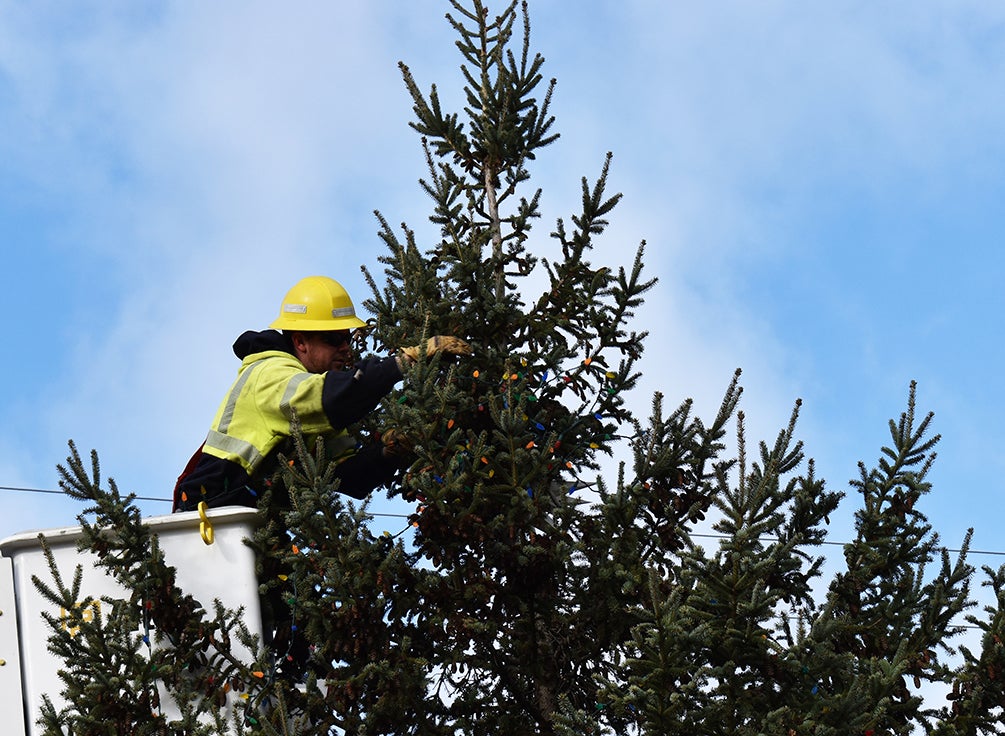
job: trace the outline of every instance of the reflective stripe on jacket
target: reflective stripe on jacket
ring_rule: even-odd
[[[300,361],[287,352],[276,349],[249,355],[243,359],[237,378],[218,409],[203,447],[203,453],[241,465],[249,476],[253,475],[265,458],[284,440],[292,434],[292,420],[295,412],[305,436],[310,437],[325,434],[330,438],[327,443],[329,456],[344,457],[352,453],[355,442],[344,429],[335,432],[325,411],[322,399],[326,375],[309,373]]]

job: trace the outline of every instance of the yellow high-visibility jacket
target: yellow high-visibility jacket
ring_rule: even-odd
[[[327,454],[339,463],[340,491],[359,498],[391,479],[397,469],[394,463],[383,458],[379,446],[359,447],[345,428],[370,412],[402,376],[394,358],[362,360],[347,372],[309,373],[294,355],[288,337],[271,330],[260,332],[246,332],[235,342],[234,351],[242,360],[237,377],[220,404],[203,445],[179,480],[175,492],[175,510],[193,510],[202,499],[212,506],[236,504],[254,506],[267,478],[275,471],[275,455],[282,449],[289,455],[294,413],[309,444],[317,436],[325,436]]]

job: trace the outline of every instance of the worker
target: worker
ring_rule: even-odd
[[[265,332],[247,331],[232,346],[241,363],[236,380],[221,403],[205,441],[179,477],[174,492],[174,511],[195,510],[201,500],[211,507],[238,505],[254,507],[278,469],[278,454],[292,455],[292,425],[294,412],[310,448],[314,437],[325,437],[327,455],[335,459],[340,492],[359,499],[392,480],[398,470],[408,463],[400,433],[385,432],[382,441],[360,447],[345,429],[369,414],[403,376],[402,367],[419,359],[418,347],[404,348],[397,356],[352,361],[351,332],[366,325],[357,317],[350,296],[338,282],[325,276],[313,276],[300,280],[284,297],[278,317]],[[438,336],[428,339],[427,351],[462,355],[470,353],[470,347],[459,338]],[[274,503],[289,504],[285,487],[274,488]]]

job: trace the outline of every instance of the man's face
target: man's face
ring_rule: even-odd
[[[298,351],[301,362],[310,373],[323,373],[331,370],[340,371],[351,365],[353,357],[350,344],[351,334],[350,330],[304,333],[303,347]]]

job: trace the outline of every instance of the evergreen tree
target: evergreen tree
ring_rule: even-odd
[[[242,719],[226,708],[229,692],[255,686],[262,665],[243,661],[232,650],[232,636],[252,651],[258,647],[242,620],[242,611],[230,611],[211,601],[212,614],[175,584],[175,569],[167,565],[156,537],[142,522],[132,494],[122,497],[113,480],[103,489],[97,455],[92,451],[90,473],[71,441],[69,462],[58,467],[61,488],[71,497],[93,503],[78,516],[84,532],[79,546],[93,553],[97,565],[131,594],[125,600],[104,596],[98,601],[81,589],[82,566],[78,565],[68,587],[45,541],[41,537],[54,585],[35,577],[34,583],[55,609],[65,611],[65,618],[46,612],[42,614],[50,628],[49,651],[64,660],[66,668],[60,671],[65,705],[57,708],[47,693],[39,725],[43,734],[139,736],[182,733],[196,736],[244,732]],[[167,716],[161,700],[161,689],[165,689],[178,715]]]
[[[582,179],[580,210],[539,238],[542,192],[527,189],[532,161],[557,138],[549,108],[555,82],[544,83],[542,57],[531,52],[527,7],[513,1],[493,16],[480,0],[452,0],[449,18],[463,60],[464,110],[445,112],[435,85],[425,94],[408,67],[401,66],[428,168],[420,187],[431,198],[437,235],[427,244],[407,225],[396,231],[378,212],[384,282],[367,271],[372,293],[365,305],[375,318],[365,349],[381,352],[437,334],[461,336],[475,352],[455,362],[422,353],[403,386],[360,431],[392,427],[413,445],[413,463],[390,493],[414,505],[409,538],[373,533],[367,511],[340,497],[323,444],[298,447],[275,481],[289,489],[292,508],[282,512],[265,503],[254,544],[261,562],[262,593],[279,625],[270,641],[258,644],[240,632],[240,614],[183,595],[131,504],[72,457],[63,487],[94,504],[86,543],[134,596],[110,616],[76,617],[80,633],[68,641],[53,620],[53,650],[67,659],[65,709],[47,708],[46,733],[99,734],[113,716],[120,733],[387,734],[818,734],[997,733],[1001,724],[1005,569],[985,571],[995,601],[965,621],[982,629],[981,651],[962,650],[959,666],[947,659],[971,601],[968,538],[954,561],[943,550],[921,510],[938,436],[930,436],[931,415],[916,421],[914,388],[875,469],[860,468],[855,538],[845,546],[845,566],[825,585],[824,528],[844,496],[817,477],[795,434],[798,402],[786,427],[748,459],[738,372],[715,415],[702,420],[688,399],[668,413],[659,394],[647,419],[636,418],[630,402],[646,335],[631,328],[634,313],[655,281],[643,275],[644,243],[630,264],[611,267],[590,261],[621,195],[608,193],[609,155],[594,180]],[[157,683],[190,705],[179,720],[149,715]],[[87,596],[54,572],[55,585],[41,584],[56,606]],[[229,726],[217,706],[225,685],[245,693]],[[949,706],[925,704],[919,693],[932,682],[951,688]],[[255,662],[235,661],[226,642],[239,635],[260,654]],[[138,636],[146,611],[157,620],[154,648]],[[604,460],[624,452],[615,478],[603,478]],[[715,542],[695,533],[710,522]],[[120,675],[94,678],[94,667]]]

